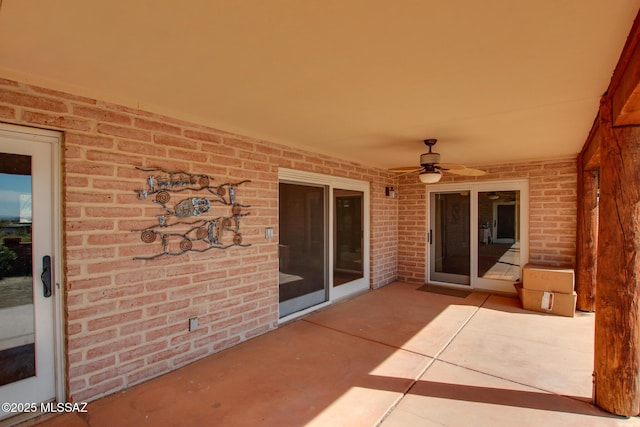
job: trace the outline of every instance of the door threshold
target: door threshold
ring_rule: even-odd
[[[290,322],[298,319],[322,308],[329,306],[331,303],[331,301],[327,301],[305,309],[295,312],[278,319],[278,324],[279,326]]]

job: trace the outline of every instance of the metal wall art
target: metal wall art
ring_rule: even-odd
[[[190,251],[203,252],[213,249],[226,249],[233,246],[247,247],[251,244],[243,244],[240,229],[241,218],[250,214],[242,210],[251,206],[239,203],[237,199],[238,186],[251,181],[245,180],[234,183],[230,182],[212,186],[213,179],[206,175],[189,173],[182,171],[171,171],[158,168],[144,168],[136,167],[138,170],[157,173],[147,178],[147,188],[136,192],[140,200],[150,199],[164,209],[164,213],[157,216],[158,223],[140,230],[131,230],[139,233],[142,241],[149,244],[156,242],[161,243],[161,252],[149,257],[134,257],[134,259],[148,260],[167,255],[177,256]],[[216,205],[229,208],[228,215],[217,215],[213,212]],[[190,197],[177,198],[181,193]]]

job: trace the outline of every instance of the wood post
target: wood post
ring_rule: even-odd
[[[578,203],[576,276],[577,309],[582,311],[591,312],[595,311],[596,278],[597,262],[598,218],[598,186],[599,174],[597,170],[584,170],[583,155],[578,158]]]
[[[595,400],[597,405],[614,414],[625,416],[634,416],[640,414],[640,291],[639,287],[640,281],[640,126],[629,126],[613,128],[611,97],[605,94],[600,107],[600,190],[596,303],[594,367],[595,371]]]

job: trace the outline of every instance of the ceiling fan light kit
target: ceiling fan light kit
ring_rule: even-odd
[[[440,180],[442,176],[441,172],[437,170],[432,170],[434,171],[424,171],[420,173],[419,177],[421,182],[425,184],[432,184],[440,181]]]

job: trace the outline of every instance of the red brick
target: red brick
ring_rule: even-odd
[[[119,362],[126,362],[135,359],[166,349],[167,344],[164,340],[159,342],[147,343],[143,345],[135,347],[131,350],[123,351],[118,352],[118,358]]]
[[[129,324],[123,325],[119,327],[119,332],[120,336],[125,336],[140,333],[150,329],[161,327],[166,325],[167,321],[165,316],[160,316],[151,319],[147,319],[142,321]]]
[[[162,302],[166,302],[167,298],[166,294],[162,293],[151,294],[146,292],[143,296],[132,298],[127,298],[122,300],[118,302],[118,310],[125,310],[130,309],[136,307],[143,307],[147,305],[154,305]]]
[[[29,124],[41,125],[52,128],[68,130],[72,130],[89,131],[91,128],[91,123],[86,120],[57,115],[28,111],[24,111],[21,117],[23,121]]]
[[[135,166],[142,166],[143,162],[143,159],[132,158],[131,155],[122,153],[106,152],[94,150],[88,150],[86,153],[86,160],[106,163],[110,163],[123,164]]]
[[[116,359],[114,355],[110,355],[101,359],[89,361],[81,364],[76,367],[70,369],[68,374],[70,378],[78,377],[85,374],[94,372],[98,370],[113,366],[116,364]]]
[[[87,231],[110,230],[114,229],[114,221],[98,220],[73,220],[75,221],[70,221],[65,224],[66,231],[70,232],[79,231],[87,232]]]
[[[166,148],[157,146],[158,145],[147,144],[130,141],[119,141],[117,145],[117,149],[124,152],[141,155],[148,156],[160,157],[164,157],[168,154]]]
[[[147,316],[151,316],[182,310],[190,306],[189,300],[178,300],[167,303],[154,305],[155,306],[145,308],[145,313]]]
[[[108,316],[102,317],[89,321],[88,326],[89,331],[93,331],[133,321],[138,320],[142,318],[142,310],[136,310],[123,313],[119,313]]]
[[[64,196],[64,200],[69,203],[80,203],[84,204],[91,203],[113,203],[113,194],[109,193],[80,192],[68,191]]]
[[[69,249],[67,252],[67,260],[85,260],[106,259],[110,259],[114,257],[116,250],[115,248],[92,248],[90,249],[85,248],[81,249]]]
[[[78,116],[93,119],[100,122],[106,122],[129,126],[132,122],[131,117],[103,109],[98,107],[74,105],[73,108],[73,113]]]
[[[198,143],[190,140],[169,135],[157,134],[154,138],[154,142],[160,145],[174,147],[182,148],[190,150],[198,150]]]
[[[88,175],[93,176],[97,175],[108,176],[113,176],[115,172],[114,167],[109,165],[102,165],[94,164],[82,161],[73,161],[71,162],[67,162],[66,168],[68,173],[73,173],[81,175]]]
[[[214,143],[218,143],[218,144],[222,142],[222,136],[215,134],[196,131],[190,130],[184,130],[184,136],[193,139]]]
[[[187,324],[185,320],[184,324],[175,324],[163,327],[163,328],[152,330],[145,334],[145,341],[153,341],[157,339],[168,337],[187,330]]]
[[[176,126],[161,122],[144,119],[140,118],[135,118],[134,126],[138,128],[155,132],[160,132],[169,134],[178,135],[181,133],[181,128]]]
[[[65,144],[72,144],[85,146],[89,147],[111,149],[114,147],[114,142],[113,138],[101,136],[80,134],[71,132],[65,133]]]
[[[20,93],[0,88],[0,102],[7,104],[31,108],[38,110],[54,111],[60,113],[66,113],[68,109],[65,103],[58,100],[35,96],[23,93]]]
[[[87,271],[88,274],[109,273],[113,273],[114,271],[132,269],[139,267],[140,262],[129,258],[125,258],[125,259],[102,261],[97,262],[86,265]]]
[[[30,88],[35,92],[42,94],[47,95],[53,98],[60,98],[80,102],[87,104],[94,104],[97,102],[92,99],[80,96],[50,89],[31,85]]]
[[[97,127],[97,131],[102,134],[110,135],[119,137],[127,139],[149,142],[151,141],[151,134],[147,131],[131,128],[119,126],[112,125],[104,123],[99,123]]]
[[[115,338],[117,334],[114,328],[109,330],[99,331],[95,333],[85,335],[69,337],[68,340],[68,350],[71,351],[81,349],[85,349]]]
[[[1,106],[0,104],[0,117],[4,118],[13,119],[16,117],[16,110],[13,108],[6,106]]]
[[[140,208],[109,207],[86,207],[85,210],[87,217],[92,218],[92,217],[99,218],[120,218],[139,217],[142,213],[142,209]]]
[[[133,336],[129,336],[117,339],[117,340],[107,342],[95,347],[90,348],[87,352],[86,360],[89,360],[104,356],[105,355],[110,355],[116,349],[120,350],[127,348],[134,347],[141,344],[143,341],[142,335],[137,335]]]

